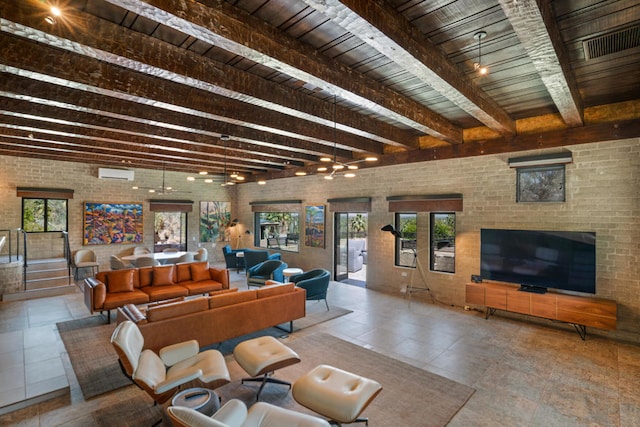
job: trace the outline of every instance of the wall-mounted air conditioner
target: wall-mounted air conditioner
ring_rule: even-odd
[[[125,169],[99,168],[98,175],[98,179],[112,179],[119,180],[134,181],[134,171]]]

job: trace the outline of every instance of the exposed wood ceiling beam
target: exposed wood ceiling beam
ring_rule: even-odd
[[[282,169],[281,164],[261,157],[234,150],[226,150],[216,147],[204,147],[184,141],[170,140],[165,139],[160,141],[147,135],[130,133],[125,134],[114,129],[97,128],[88,126],[80,126],[70,123],[53,122],[49,120],[40,120],[32,115],[21,115],[11,112],[0,110],[0,127],[5,135],[22,136],[26,134],[35,136],[43,135],[49,140],[81,149],[85,147],[98,148],[112,152],[116,158],[120,151],[126,153],[131,152],[141,156],[150,157],[161,155],[175,160],[180,159],[193,161],[205,168],[222,168],[224,159],[229,162],[236,162],[235,167],[240,168],[247,172],[255,171],[262,172],[269,168]],[[299,162],[291,162],[298,166],[304,166]],[[72,141],[68,145],[65,141]]]
[[[107,117],[60,108],[17,99],[18,95],[0,93],[4,97],[0,111],[0,115],[33,122],[37,126],[49,125],[52,130],[56,124],[77,127],[76,133],[84,132],[88,135],[95,132],[99,137],[111,133],[111,138],[136,143],[150,145],[161,145],[167,149],[172,149],[205,154],[215,159],[221,159],[225,156],[241,158],[251,165],[266,167],[278,167],[282,165],[282,151],[267,147],[262,151],[252,150],[241,147],[236,143],[229,141],[225,144],[228,152],[226,154],[219,142],[212,143],[211,137],[202,134],[193,129],[189,131],[162,128],[146,123],[137,123],[133,130],[131,124],[120,118]],[[310,155],[298,154],[296,158],[314,162],[318,158]],[[291,165],[302,166],[303,161],[291,160]]]
[[[549,1],[541,0],[526,0],[522,1],[506,0],[498,0],[511,24],[527,54],[531,59],[565,123],[569,126],[583,126],[583,109],[582,100],[568,60],[558,27],[557,27]]]
[[[366,0],[302,0],[307,4],[321,12],[335,23],[356,36],[369,45],[436,90],[446,98],[493,130],[506,135],[515,134],[516,130],[514,122],[505,111],[479,88],[475,85],[439,50],[403,17],[385,3]]]
[[[46,141],[30,140],[23,138],[11,138],[0,135],[0,152],[3,155],[55,160],[60,161],[68,161],[89,164],[98,164],[103,166],[126,167],[130,167],[156,170],[161,169],[183,172],[188,165],[180,162],[168,162],[164,159],[155,160],[141,159],[134,156],[122,156],[119,158],[115,158],[109,154],[103,154],[92,152],[88,153],[84,153],[74,150],[58,147],[46,147]],[[215,175],[211,178],[216,179]]]
[[[355,104],[425,133],[458,144],[462,139],[461,130],[447,120],[420,104],[343,65],[337,61],[327,58],[312,48],[287,36],[256,18],[242,12],[225,2],[217,0],[208,1],[209,7],[197,2],[182,2],[174,0],[105,0],[113,4],[196,38],[313,85]]]
[[[390,154],[381,159],[380,164],[375,166],[410,163],[468,157],[486,155],[490,155],[530,150],[556,148],[571,145],[640,137],[640,119],[626,120],[592,124],[583,126],[543,132],[535,132],[503,138],[487,140],[481,140],[453,146],[444,146],[436,148],[405,153]]]
[[[70,11],[65,17],[74,26],[52,26],[44,22],[26,2],[6,9],[5,15],[0,21],[2,31],[42,43],[141,72],[188,85],[265,108],[288,114],[294,117],[333,127],[335,120],[339,129],[386,144],[403,147],[418,148],[417,136],[386,123],[370,118],[344,107],[337,106],[334,113],[333,106],[322,100],[215,61],[123,27],[97,18],[89,14]],[[130,49],[129,46],[140,46],[140,49]]]
[[[358,151],[381,154],[383,146],[368,139],[340,131],[334,133],[333,129],[301,120],[292,119],[284,114],[254,106],[168,81],[158,88],[157,79],[73,54],[37,44],[33,44],[17,38],[0,34],[0,50],[2,54],[0,71],[21,75],[59,85],[101,94],[175,112],[187,113],[201,118],[220,121],[301,139],[332,148],[337,134],[338,147],[352,149]],[[26,68],[21,72],[18,66]]]
[[[127,100],[110,98],[96,93],[66,87],[8,73],[0,78],[0,96],[11,99],[25,100],[34,105],[51,106],[69,111],[73,115],[89,114],[101,117],[103,120],[114,119],[126,122],[122,129],[137,129],[141,125],[157,126],[163,134],[170,130],[177,130],[201,135],[211,143],[220,145],[220,134],[233,135],[226,143],[228,148],[254,153],[260,153],[289,160],[295,159],[306,160],[315,159],[319,156],[333,154],[333,148],[281,135],[272,134],[234,124],[218,122],[187,114],[155,108],[151,105],[143,105]],[[335,153],[340,159],[353,160],[351,152],[338,148]],[[38,98],[35,94],[42,94]]]

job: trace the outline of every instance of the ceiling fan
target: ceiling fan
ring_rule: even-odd
[[[187,194],[192,192],[190,191],[182,190],[178,190],[169,185],[167,185],[165,175],[165,168],[163,164],[162,177],[162,185],[155,187],[151,187],[137,186],[131,187],[135,190],[141,189],[142,190],[146,190],[150,193],[161,195],[170,194],[182,193]]]

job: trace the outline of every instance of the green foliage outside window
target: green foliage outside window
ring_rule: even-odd
[[[68,211],[66,199],[41,199],[23,198],[22,221],[22,228],[27,232],[52,232],[67,231],[68,225]]]
[[[256,245],[260,247],[285,251],[299,252],[300,223],[298,212],[262,212],[256,214]]]

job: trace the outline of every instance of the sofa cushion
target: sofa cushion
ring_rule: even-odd
[[[211,309],[223,307],[244,302],[256,300],[256,290],[247,290],[249,291],[236,292],[220,294],[213,296],[209,298],[209,305]]]
[[[153,266],[153,279],[152,286],[159,286],[174,285],[174,265],[169,265],[167,266]]]
[[[221,295],[222,294],[234,292],[238,292],[240,290],[237,288],[232,288],[230,289],[222,289],[213,291],[209,293],[209,296]]]
[[[174,265],[176,279],[176,283],[184,282],[192,280],[190,267],[189,264],[191,263],[179,263]]]
[[[194,299],[151,307],[147,310],[146,317],[149,322],[157,321],[197,312],[209,309],[208,308],[208,303],[207,298],[196,298]]]
[[[139,287],[137,288],[142,288],[146,286],[151,286],[153,282],[153,267],[149,266],[150,267],[142,267],[138,268],[138,284],[133,286]]]
[[[264,298],[282,294],[293,292],[296,284],[290,283],[285,283],[281,284],[266,286],[256,290],[257,298]]]
[[[184,297],[188,296],[188,289],[182,286],[173,284],[175,285],[148,286],[141,288],[141,290],[149,296],[149,301],[161,301],[173,298]]]
[[[202,262],[200,263],[194,263],[190,264],[191,278],[192,281],[197,282],[211,279],[208,266],[206,262]]]
[[[150,297],[146,293],[136,289],[130,292],[124,292],[114,293],[110,292],[106,294],[103,305],[100,309],[109,310],[117,308],[122,306],[128,303],[136,304],[140,304],[149,303]]]
[[[130,270],[119,270],[111,271],[107,276],[107,283],[106,283],[108,292],[112,293],[129,292],[134,290],[133,276],[134,278],[134,270],[128,269]]]

